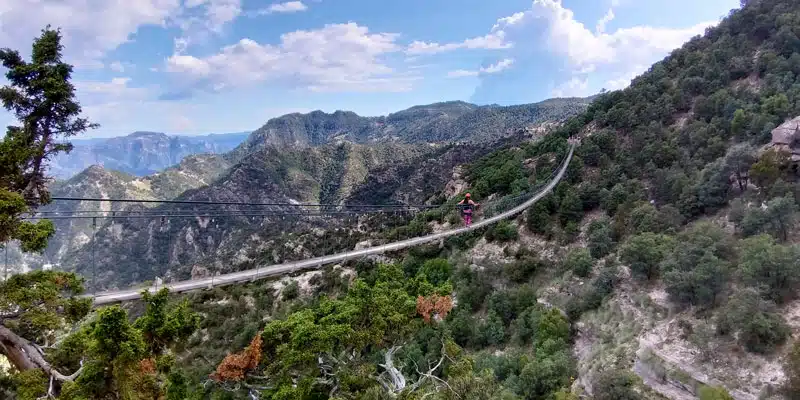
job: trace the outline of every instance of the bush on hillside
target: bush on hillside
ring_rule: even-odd
[[[634,388],[636,380],[630,373],[619,370],[608,370],[599,374],[592,385],[594,398],[596,400],[639,400],[643,398]]]
[[[586,278],[590,275],[594,262],[588,250],[583,248],[577,248],[570,251],[565,258],[563,266],[564,269],[572,271],[577,276]]]
[[[520,237],[516,226],[511,221],[503,220],[496,223],[488,229],[485,236],[487,240],[491,242],[495,241],[504,242],[517,240]]]
[[[770,353],[778,346],[784,343],[792,332],[782,316],[776,312],[774,304],[762,299],[756,290],[750,289],[744,289],[734,294],[721,312],[717,314],[717,333],[721,335],[731,335],[737,337],[738,342],[748,351],[763,354]]]
[[[612,250],[614,246],[614,242],[612,236],[612,230],[610,221],[606,218],[602,218],[591,222],[588,226],[587,230],[588,248],[592,257],[598,259],[608,255]]]

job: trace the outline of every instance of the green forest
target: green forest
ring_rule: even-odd
[[[383,264],[365,260],[351,264],[355,277],[329,267],[313,278],[313,293],[302,293],[297,281],[278,290],[263,282],[172,297],[165,289],[132,304],[95,309],[83,297],[85,281],[70,272],[38,271],[15,275],[0,284],[0,350],[11,366],[0,370],[0,397],[10,399],[410,399],[487,399],[566,400],[587,397],[598,399],[661,399],[632,370],[633,360],[622,357],[591,376],[591,393],[584,393],[576,382],[582,378],[575,349],[579,323],[609,302],[624,284],[636,288],[664,287],[670,307],[703,323],[682,322],[683,335],[707,358],[715,357],[717,343],[726,343],[739,352],[779,360],[785,380],[764,390],[764,397],[800,398],[800,342],[795,342],[783,308],[796,299],[800,283],[800,245],[796,244],[800,183],[789,153],[766,147],[773,129],[800,113],[800,5],[790,0],[752,0],[636,78],[628,88],[598,95],[586,110],[541,139],[491,153],[467,166],[469,187],[475,199],[523,195],[547,179],[568,150],[567,138],[582,139],[564,179],[554,191],[515,220],[406,252]],[[22,215],[51,202],[46,187],[48,157],[69,149],[68,138],[97,126],[83,117],[71,80],[72,67],[62,61],[61,32],[47,28],[35,41],[30,62],[9,48],[0,51],[9,84],[0,90],[2,103],[22,124],[9,128],[0,146],[0,241],[18,240],[26,252],[42,251],[54,229],[49,221],[30,223]],[[523,245],[503,247],[512,263],[478,268],[463,256],[482,238],[493,244],[515,243],[528,231],[558,250],[549,258]],[[445,222],[451,215],[446,207],[418,215],[410,224],[384,232],[389,239],[409,237],[430,231],[430,221]],[[731,388],[699,384],[695,395],[703,400],[732,399]],[[541,291],[556,282],[565,283],[566,292],[552,302],[542,301]]]

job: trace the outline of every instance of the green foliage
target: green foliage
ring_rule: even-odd
[[[83,318],[89,311],[91,300],[77,297],[83,293],[82,279],[71,273],[54,271],[34,271],[29,273],[12,275],[7,281],[0,283],[0,311],[13,317],[3,319],[2,323],[26,339],[36,341],[47,339],[55,341],[54,333],[70,324],[77,322]]]
[[[598,375],[593,385],[593,389],[594,399],[599,400],[638,400],[643,398],[634,388],[636,379],[629,373],[618,370],[607,370]]]
[[[742,235],[746,236],[750,236],[762,233],[768,233],[784,241],[787,240],[789,231],[794,227],[796,220],[796,216],[798,209],[794,199],[790,197],[779,197],[771,200],[767,203],[766,209],[757,208],[752,208],[746,212],[741,222]]]
[[[606,218],[602,218],[591,222],[588,227],[587,231],[588,247],[592,257],[599,259],[607,255],[612,251],[614,244],[612,236],[613,235],[610,221]]]
[[[412,281],[404,285],[402,268],[395,266],[381,266],[373,286],[357,278],[343,299],[330,299],[323,297],[313,306],[292,313],[285,318],[268,323],[261,335],[263,342],[262,348],[263,356],[261,368],[266,372],[275,386],[275,393],[298,394],[311,388],[303,385],[293,386],[289,378],[293,372],[301,371],[306,378],[316,377],[321,373],[316,364],[319,354],[327,354],[338,358],[339,353],[354,354],[358,357],[352,361],[352,368],[363,364],[365,352],[373,346],[380,346],[406,338],[420,327],[421,319],[416,317],[416,294],[425,295],[432,293],[420,293]]]
[[[698,396],[700,400],[734,400],[734,398],[729,394],[727,390],[721,387],[717,387],[709,386],[703,385],[705,386],[701,386],[698,392]]]
[[[766,298],[780,304],[796,298],[796,292],[800,284],[800,248],[796,245],[786,245],[776,244],[772,237],[765,235],[759,235],[742,241],[739,268],[745,283],[757,288],[761,287]]]
[[[617,270],[615,266],[605,266],[600,272],[592,281],[590,285],[583,289],[578,293],[571,297],[566,306],[566,313],[571,321],[577,320],[584,312],[596,309],[602,304],[603,300],[611,294],[618,281],[617,274]]]
[[[674,250],[676,243],[673,237],[656,233],[646,232],[641,234],[630,237],[620,250],[620,260],[629,266],[633,276],[639,279],[650,280],[657,278],[660,273],[660,265],[665,259]]]
[[[798,398],[800,395],[800,341],[794,341],[788,354],[784,360],[782,367],[786,379],[781,390],[787,398]]]
[[[519,234],[517,228],[511,221],[503,220],[496,223],[486,231],[486,239],[491,242],[494,241],[504,242],[517,240],[519,238]]]
[[[578,248],[570,251],[567,255],[564,261],[564,269],[573,271],[574,274],[580,277],[587,277],[590,275],[594,262],[588,250],[582,248]]]
[[[571,222],[577,223],[583,218],[583,206],[581,201],[576,192],[572,189],[568,189],[561,199],[558,210],[558,214],[561,222],[564,224]]]
[[[418,274],[424,278],[428,282],[435,286],[439,286],[448,281],[452,273],[452,268],[450,264],[446,259],[440,258],[428,260],[427,259],[420,269]]]
[[[506,334],[503,321],[493,309],[487,315],[486,319],[483,321],[478,329],[478,334],[483,345],[494,346],[504,343],[506,338]]]
[[[143,292],[142,302],[146,303],[146,312],[136,320],[134,327],[141,332],[150,353],[158,355],[163,353],[167,349],[175,345],[178,341],[191,335],[199,326],[201,318],[190,309],[187,299],[170,310],[167,309],[169,290],[164,288],[154,295],[149,292]]]
[[[761,155],[760,159],[752,165],[749,173],[754,183],[768,192],[783,175],[783,171],[787,169],[790,162],[790,156],[787,152],[774,149],[769,149]]]
[[[674,247],[673,254],[669,254],[662,264],[661,268],[667,292],[672,300],[680,304],[711,307],[716,304],[718,295],[723,289],[729,277],[730,260],[735,254],[730,237],[718,227],[712,224],[703,222],[695,225],[678,235],[677,240],[680,245]]]
[[[717,332],[722,335],[735,334],[740,344],[750,352],[759,353],[770,353],[778,346],[784,343],[791,334],[790,329],[782,316],[775,311],[774,304],[763,300],[756,291],[749,289],[737,291],[731,298],[717,318]]]
[[[556,206],[552,195],[547,195],[528,209],[526,217],[526,225],[531,232],[543,235],[548,233],[551,222],[551,214],[556,212]]]
[[[546,269],[547,265],[546,262],[538,258],[531,256],[523,256],[511,263],[504,265],[503,272],[506,278],[515,283],[522,283],[527,281],[539,271]]]
[[[48,378],[42,370],[36,369],[16,373],[13,377],[13,382],[17,389],[16,394],[18,400],[36,400],[46,396],[47,394],[48,382]]]
[[[300,293],[299,288],[299,283],[295,280],[293,280],[285,286],[281,292],[283,301],[290,301],[298,298]]]
[[[54,225],[48,221],[33,222],[19,220],[22,215],[50,202],[50,196],[46,186],[49,178],[45,175],[48,160],[58,153],[72,150],[72,144],[58,142],[62,138],[69,137],[98,126],[81,117],[81,107],[75,100],[74,88],[70,81],[73,66],[62,62],[61,32],[47,28],[33,41],[31,62],[25,62],[17,51],[6,48],[0,49],[0,62],[8,70],[5,75],[9,84],[0,88],[0,99],[5,109],[15,116],[22,126],[9,126],[0,145],[0,229],[0,243],[19,239],[23,251],[41,251],[46,247],[47,239],[54,234]]]

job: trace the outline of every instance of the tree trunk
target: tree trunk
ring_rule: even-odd
[[[50,363],[45,360],[42,354],[35,344],[20,336],[4,326],[0,323],[0,352],[5,356],[14,367],[20,371],[25,371],[33,369],[40,369],[57,380],[62,381],[72,381],[81,373],[82,367],[72,375],[66,376],[60,373],[53,368]]]

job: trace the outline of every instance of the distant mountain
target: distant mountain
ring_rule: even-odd
[[[339,141],[347,141],[363,144],[379,142],[421,143],[468,142],[489,142],[511,134],[516,131],[546,121],[557,122],[584,110],[591,101],[583,98],[550,99],[536,104],[508,106],[480,106],[460,101],[443,102],[417,106],[381,117],[362,117],[351,111],[337,111],[331,114],[315,111],[306,114],[294,113],[271,119],[263,126],[252,133],[249,138],[236,148],[231,155],[235,161],[260,148],[271,146],[279,148],[318,146]]]
[[[180,163],[161,172],[145,177],[139,177],[93,165],[69,179],[53,183],[50,188],[52,197],[91,198],[105,198],[150,200],[171,199],[189,190],[209,185],[230,169],[231,165],[221,155],[207,154],[186,156]],[[127,203],[119,203],[84,201],[56,201],[51,204],[40,208],[39,212],[48,213],[56,227],[56,235],[50,239],[47,250],[41,255],[30,253],[22,255],[16,246],[12,245],[10,255],[11,263],[19,268],[33,268],[48,264],[59,265],[64,255],[88,243],[92,232],[91,219],[61,219],[57,217],[70,216],[91,215],[85,213],[97,211],[124,211],[132,206]],[[97,225],[105,224],[109,220],[101,219]]]
[[[74,148],[69,154],[59,154],[52,162],[50,173],[59,180],[68,179],[92,165],[100,165],[107,169],[123,172],[136,176],[150,175],[176,165],[187,156],[195,154],[216,154],[225,153],[233,149],[248,137],[249,132],[203,135],[205,136],[170,136],[163,133],[151,132],[135,132],[126,136],[107,139],[94,139],[72,140]]]

